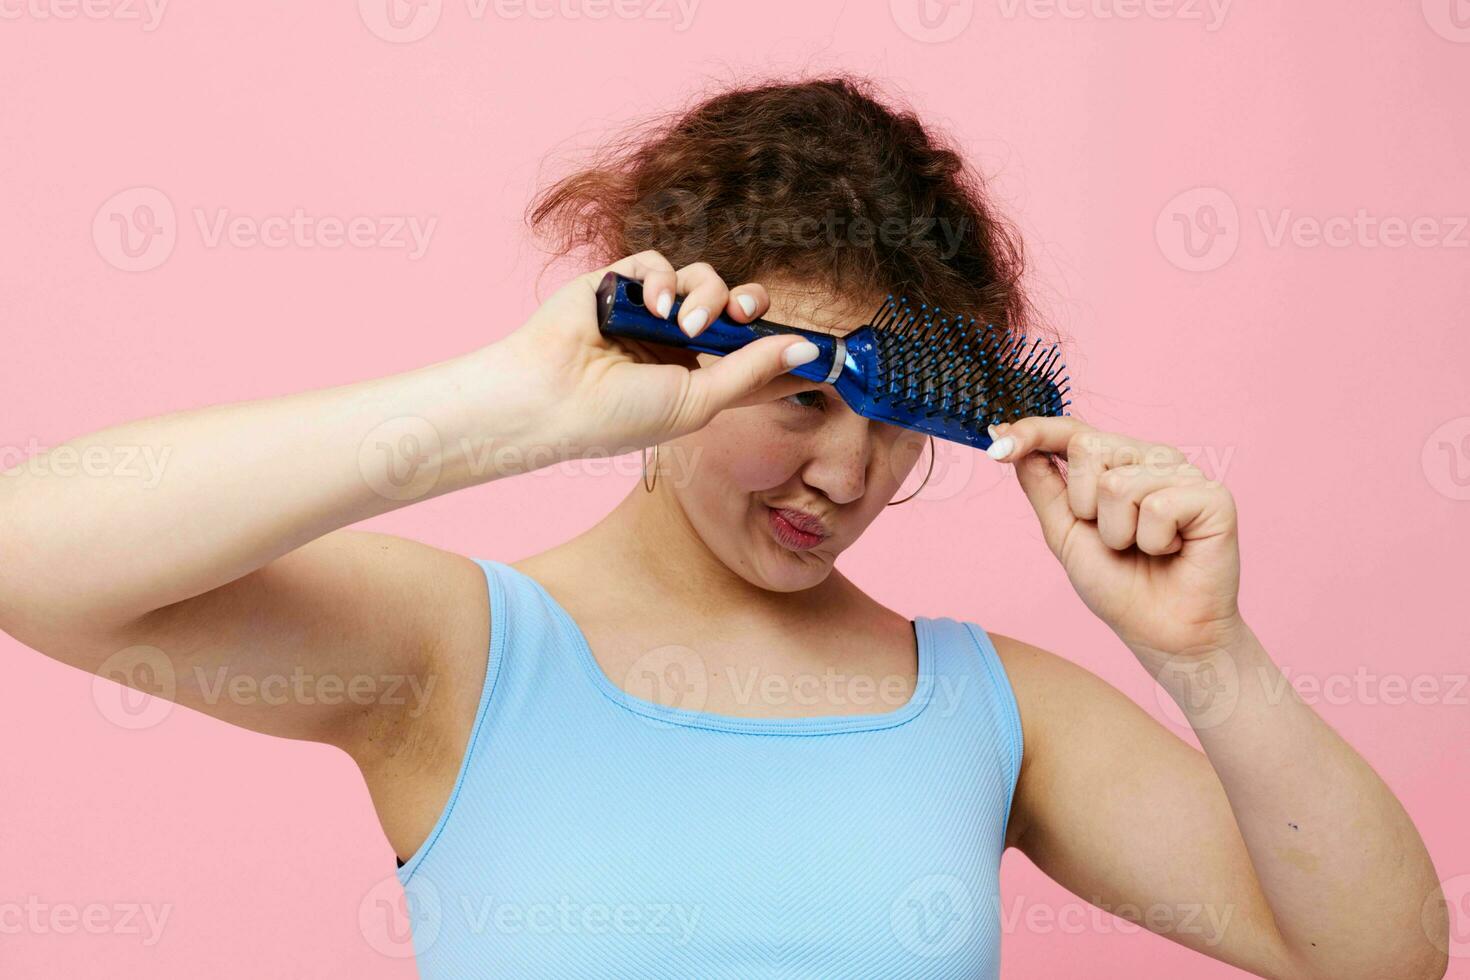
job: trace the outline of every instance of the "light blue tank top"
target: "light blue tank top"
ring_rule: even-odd
[[[1022,749],[1017,707],[989,635],[976,625],[945,618],[915,618],[920,674],[911,700],[886,713],[779,719],[742,718],[662,705],[627,693],[601,670],[576,623],[538,582],[504,563],[479,559],[488,581],[491,622],[486,677],[468,747],[448,803],[421,849],[400,869],[422,978],[740,978],[991,978],[999,976],[998,872]]]

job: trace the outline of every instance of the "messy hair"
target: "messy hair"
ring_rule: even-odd
[[[528,206],[527,221],[558,258],[578,253],[600,265],[646,249],[657,249],[677,267],[707,261],[731,286],[776,274],[818,283],[837,293],[868,297],[892,293],[1027,333],[1033,313],[1021,283],[1024,261],[1020,237],[990,203],[983,180],[950,144],[908,109],[884,104],[868,80],[845,76],[765,83],[728,89],[621,133],[595,151],[590,161],[541,191]]]

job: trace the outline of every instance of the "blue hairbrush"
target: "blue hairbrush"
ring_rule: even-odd
[[[820,356],[788,373],[834,387],[847,404],[862,416],[982,449],[991,444],[987,426],[1030,416],[1065,416],[1069,381],[1057,346],[1011,336],[1008,331],[961,316],[946,316],[940,310],[888,296],[870,321],[840,337],[760,319],[743,324],[721,314],[693,339],[684,333],[676,321],[682,299],[676,299],[668,317],[660,317],[645,308],[641,282],[609,271],[597,289],[599,328],[604,335],[684,348],[716,355],[728,354],[761,337],[776,333],[797,334],[817,345]]]

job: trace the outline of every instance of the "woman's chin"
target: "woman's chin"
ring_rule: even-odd
[[[755,543],[756,553],[753,557],[752,566],[762,586],[770,591],[791,592],[801,591],[818,585],[830,574],[836,556],[823,548],[792,550],[766,535]]]

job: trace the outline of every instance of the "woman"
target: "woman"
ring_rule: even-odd
[[[909,620],[866,595],[834,563],[888,504],[926,447],[918,433],[857,417],[830,388],[785,373],[815,352],[790,336],[770,336],[722,359],[612,342],[598,335],[592,292],[607,267],[643,281],[648,305],[696,334],[718,313],[843,332],[893,290],[1026,329],[1018,247],[952,149],[851,79],[754,86],[718,95],[556,185],[536,203],[532,223],[607,263],[569,282],[510,336],[461,357],[374,381],[120,425],[71,444],[168,448],[165,479],[146,489],[122,479],[3,481],[0,625],[24,643],[80,668],[108,672],[249,729],[339,745],[361,766],[411,899],[424,976],[997,976],[997,874],[1003,849],[1016,846],[1068,889],[1203,953],[1268,978],[1439,978],[1446,964],[1421,913],[1437,879],[1412,822],[1371,768],[1283,684],[1237,607],[1236,515],[1231,496],[1171,448],[1096,430],[1073,418],[1030,418],[999,427],[989,455],[1012,467],[1079,596],[1178,700],[1206,750],[1197,753],[1101,680],[1054,654],[949,618]],[[560,546],[510,565],[344,528],[407,503],[568,459],[647,449],[645,479],[605,519]],[[305,673],[382,697],[221,697],[220,673],[256,679]]]

